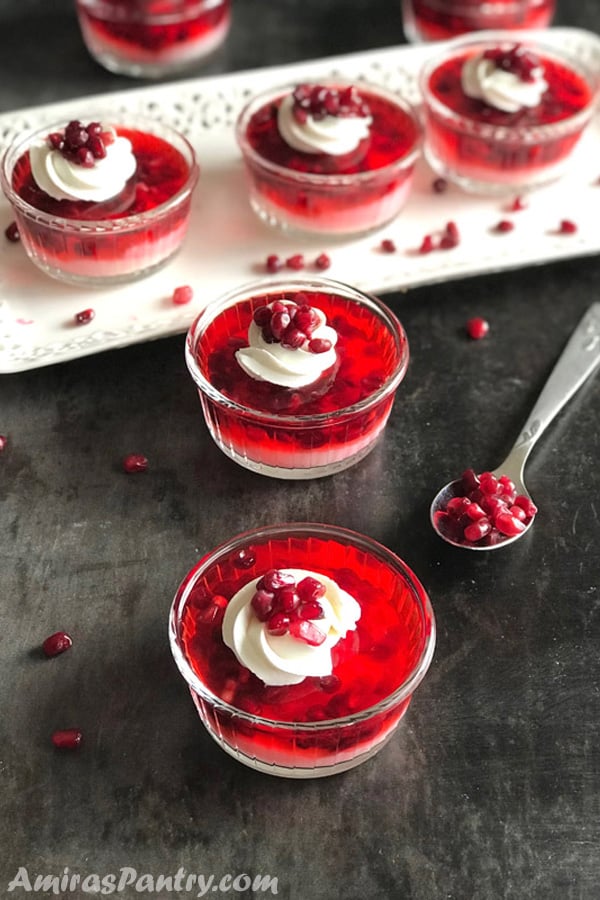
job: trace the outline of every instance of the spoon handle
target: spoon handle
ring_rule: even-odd
[[[547,426],[592,373],[600,361],[600,301],[590,306],[570,338],[550,375],[522,429],[521,434],[503,465],[498,469],[510,468],[514,471],[516,463],[521,473],[529,453]]]

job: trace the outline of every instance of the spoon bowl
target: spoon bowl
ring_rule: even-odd
[[[600,303],[595,303],[589,308],[572,335],[553,369],[526,422],[517,441],[504,462],[490,473],[497,478],[505,476],[513,482],[516,494],[533,502],[523,477],[525,463],[533,447],[545,429],[569,400],[595,370],[600,360]],[[460,540],[460,527],[448,525],[447,505],[453,498],[465,496],[463,479],[459,478],[448,483],[436,495],[430,507],[430,520],[433,528],[442,539],[454,546],[469,550],[484,551],[500,549],[515,542],[529,532],[536,514],[527,517],[517,532],[512,534],[501,534],[495,527],[488,538],[484,537],[479,541]]]

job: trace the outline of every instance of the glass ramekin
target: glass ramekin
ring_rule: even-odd
[[[516,30],[529,29],[543,29],[551,24],[555,12],[556,0],[402,0],[403,26],[406,37],[412,42],[446,40],[465,33],[484,30],[512,29]]]
[[[391,551],[369,537],[332,525],[304,523],[271,525],[236,536],[203,557],[184,578],[177,591],[169,617],[169,634],[171,649],[178,668],[188,686],[203,724],[220,747],[243,764],[265,773],[292,778],[311,778],[336,774],[359,765],[377,753],[392,736],[431,663],[435,645],[435,621],[430,601],[422,584],[408,566]],[[248,681],[248,670],[242,667],[224,644],[220,655],[221,625],[225,606],[240,586],[262,575],[269,568],[296,567],[328,575],[350,591],[363,609],[344,666],[349,667],[356,659],[354,672],[347,667],[339,679],[334,672],[320,684],[318,679],[304,679],[309,690],[317,691],[315,706],[307,706],[313,699],[299,697],[299,706],[285,707],[297,711],[294,720],[260,716],[261,703],[287,703],[286,689],[278,686],[276,699],[256,680],[253,687]],[[379,667],[390,672],[391,659],[398,668],[398,683],[387,694],[365,708],[361,705],[372,693],[363,676],[371,670],[375,681]],[[227,665],[227,702],[207,687],[211,665]],[[236,690],[242,687],[239,702],[245,709],[235,704]],[[309,718],[309,712],[319,720],[299,721]]]
[[[237,120],[235,132],[245,165],[250,204],[260,219],[268,224],[294,233],[326,235],[331,238],[347,238],[367,234],[384,226],[397,216],[407,201],[412,185],[414,168],[421,151],[421,127],[416,113],[409,103],[396,94],[376,85],[356,82],[355,86],[361,94],[378,98],[407,118],[416,136],[410,148],[393,162],[380,168],[351,174],[317,174],[288,168],[263,157],[250,144],[247,137],[248,124],[254,114],[293,91],[295,86],[290,85],[267,90],[257,95],[244,107]],[[339,79],[318,81],[326,87],[347,88],[352,84]]]
[[[66,282],[94,287],[102,287],[133,281],[146,276],[161,268],[179,251],[188,227],[192,195],[199,176],[199,170],[194,149],[186,138],[170,125],[140,115],[100,113],[89,119],[158,136],[177,150],[185,159],[189,170],[187,179],[179,191],[161,204],[151,209],[120,218],[106,219],[74,219],[52,215],[34,207],[20,197],[12,184],[15,167],[33,143],[66,126],[65,121],[49,125],[19,137],[7,148],[0,163],[0,184],[13,209],[23,247],[31,261],[47,275]]]
[[[562,177],[571,165],[574,152],[595,111],[597,99],[598,77],[590,68],[561,49],[546,47],[535,36],[519,35],[518,44],[541,58],[569,68],[585,82],[590,92],[590,100],[581,110],[559,121],[532,125],[493,124],[458,114],[432,92],[429,81],[437,68],[453,59],[475,55],[503,45],[514,46],[516,41],[514,33],[503,30],[458,38],[450,42],[424,65],[419,80],[423,98],[424,136],[424,155],[435,172],[470,192],[499,195],[538,187]]]
[[[409,356],[407,337],[398,319],[381,301],[350,286],[329,279],[306,278],[273,281],[265,280],[241,286],[213,302],[196,318],[187,335],[185,350],[187,366],[197,387],[207,426],[212,437],[224,453],[240,465],[258,473],[284,479],[306,479],[330,475],[348,468],[363,459],[371,450],[384,429],[394,402],[396,390],[406,372]],[[386,375],[368,396],[334,409],[312,414],[283,414],[272,411],[267,412],[232,399],[211,383],[208,360],[212,352],[240,337],[241,320],[239,309],[247,304],[245,315],[249,322],[254,307],[278,299],[288,292],[297,293],[306,291],[325,296],[332,309],[327,312],[329,324],[335,324],[328,313],[337,309],[340,316],[351,315],[356,323],[371,328],[379,343],[371,348],[372,357],[377,358],[376,345],[385,356]],[[223,323],[223,334],[214,347],[211,326],[214,321]],[[287,402],[289,396],[279,387],[277,396]],[[318,300],[314,305],[326,311],[324,303]],[[338,344],[338,359],[343,352],[341,340]],[[234,362],[234,379],[238,367]]]
[[[120,74],[138,78],[160,78],[188,70],[201,63],[222,45],[229,31],[231,18],[231,0],[152,0],[76,0],[77,15],[84,43],[92,57],[107,70]]]

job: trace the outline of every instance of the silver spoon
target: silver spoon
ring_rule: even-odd
[[[523,480],[523,471],[527,458],[540,436],[562,408],[594,371],[600,360],[600,303],[595,303],[589,308],[569,340],[550,375],[521,432],[520,436],[505,460],[493,472],[494,476],[507,475],[515,484],[518,493],[531,498]],[[433,528],[443,539],[454,546],[475,550],[494,550],[514,542],[525,534],[533,522],[533,517],[524,530],[517,535],[509,536],[495,544],[459,543],[443,533],[437,523],[437,514],[444,510],[449,500],[460,493],[461,478],[451,482],[441,489],[432,502],[430,516]]]

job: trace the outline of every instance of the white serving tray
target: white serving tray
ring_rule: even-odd
[[[454,187],[439,195],[432,191],[433,174],[421,160],[408,204],[395,221],[374,235],[345,242],[298,238],[264,226],[249,208],[240,156],[232,132],[237,113],[250,96],[266,87],[335,74],[382,84],[419,103],[417,76],[423,61],[440,45],[397,47],[215,77],[206,77],[51,104],[0,115],[0,144],[5,145],[22,131],[66,118],[96,118],[94,110],[131,110],[171,122],[188,136],[200,157],[201,175],[194,201],[189,233],[182,251],[166,268],[145,280],[105,291],[68,286],[43,275],[27,258],[20,244],[11,244],[0,235],[0,374],[22,371],[185,331],[201,308],[221,293],[263,275],[266,256],[274,252],[285,258],[300,252],[310,264],[320,252],[328,252],[333,265],[323,274],[378,294],[436,282],[600,252],[598,212],[600,201],[600,125],[596,118],[577,151],[579,157],[570,174],[554,185],[536,191],[528,199],[528,208],[513,215],[514,231],[498,235],[492,228],[507,215],[502,200],[471,196]],[[554,28],[543,33],[544,42],[569,48],[600,71],[600,37],[578,29]],[[458,223],[463,240],[455,249],[423,255],[414,252],[424,234],[440,230],[450,218]],[[196,293],[191,304],[179,308],[170,301],[174,287],[190,283]],[[75,326],[74,314],[91,306],[97,312],[91,324]],[[556,233],[560,219],[573,219],[579,228],[572,236]],[[13,217],[5,198],[0,199],[0,227],[3,231]],[[397,249],[392,255],[378,250],[383,237],[393,239]]]

